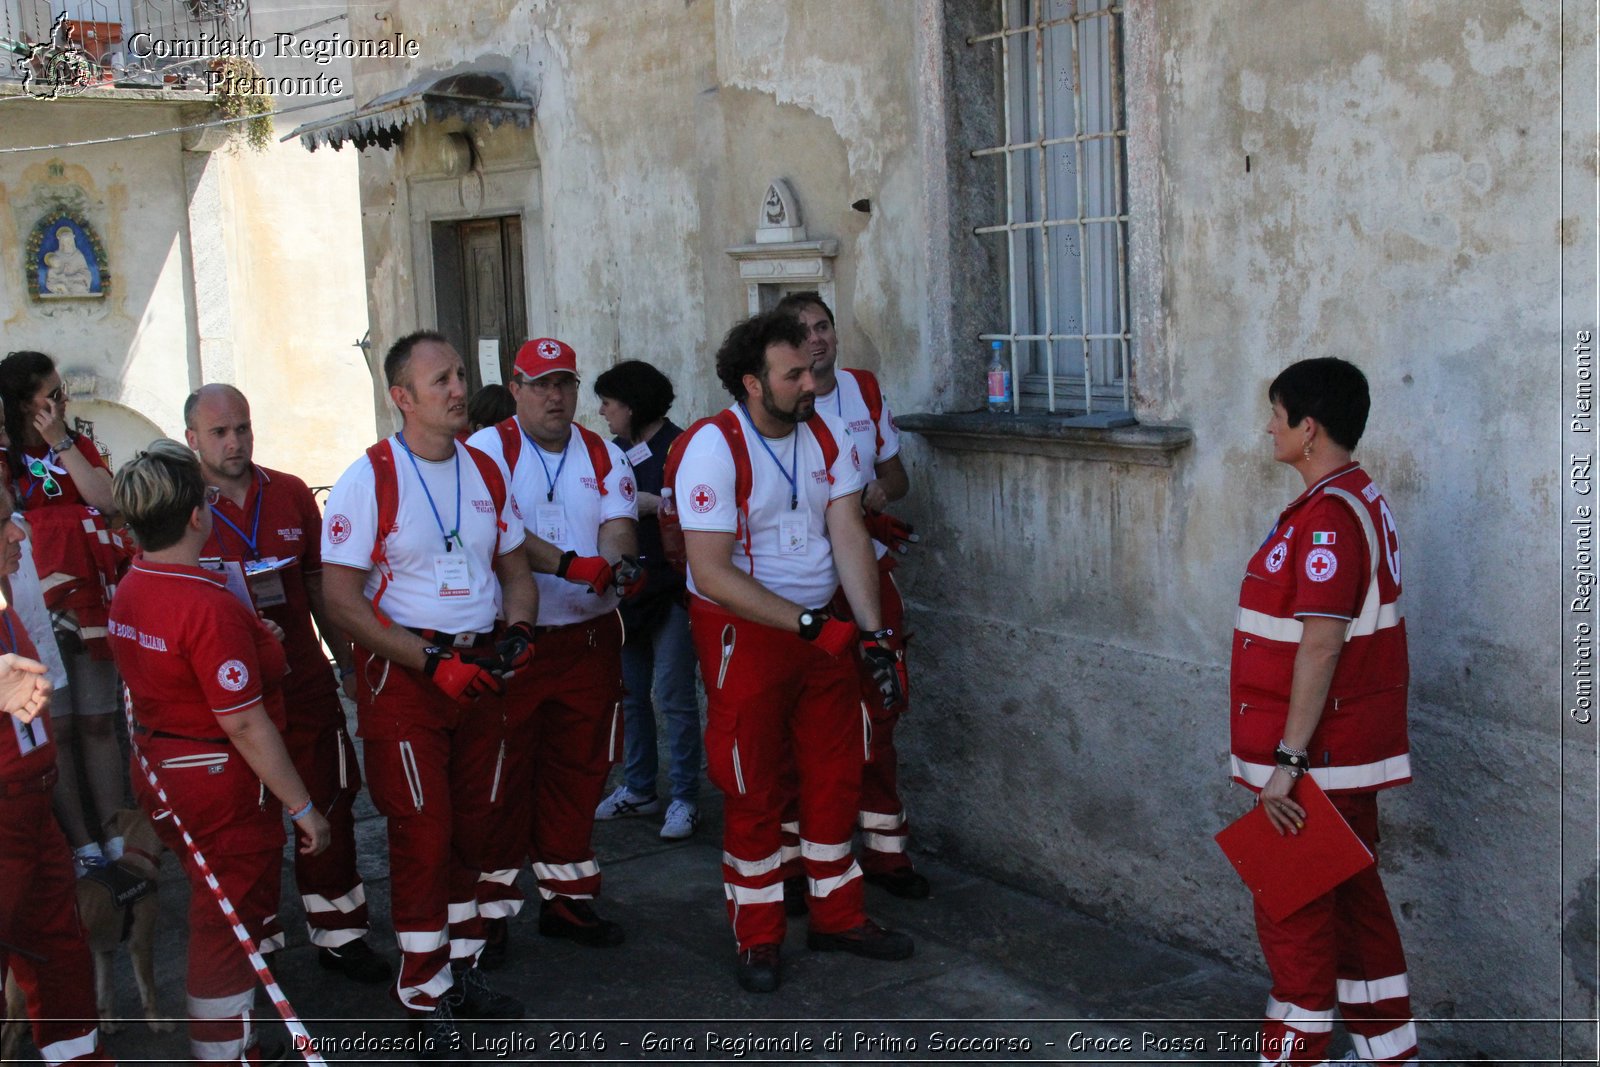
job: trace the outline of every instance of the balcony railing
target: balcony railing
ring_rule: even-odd
[[[201,88],[207,64],[254,46],[249,0],[0,0],[0,80],[66,91],[85,85],[155,88]]]

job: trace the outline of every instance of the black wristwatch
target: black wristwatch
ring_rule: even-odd
[[[444,659],[452,658],[452,653],[438,646],[426,646],[423,651],[426,658],[424,669],[425,676],[432,678],[439,662]]]
[[[822,630],[826,617],[823,613],[804,610],[798,617],[798,631],[800,636],[807,641],[815,640]]]

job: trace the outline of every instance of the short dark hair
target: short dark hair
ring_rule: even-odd
[[[482,387],[470,400],[468,406],[468,422],[474,431],[483,427],[495,425],[514,415],[516,410],[516,401],[509,388],[503,384],[492,383]]]
[[[1289,427],[1296,427],[1307,416],[1314,418],[1334,442],[1353,452],[1364,431],[1370,409],[1370,395],[1366,376],[1350,362],[1334,357],[1321,357],[1296,362],[1280,373],[1269,386],[1268,399],[1282,405]]]
[[[800,311],[807,307],[814,306],[824,311],[831,325],[836,325],[833,311],[816,290],[794,291],[784,296],[776,305],[775,310],[787,312],[797,316]]]
[[[393,343],[387,352],[384,361],[384,372],[386,383],[390,386],[407,384],[400,380],[407,371],[414,346],[422,342],[434,342],[448,345],[449,341],[443,334],[435,330],[418,330],[404,336]]]
[[[602,398],[611,398],[627,405],[630,410],[630,439],[637,440],[641,430],[666,415],[676,397],[670,378],[650,363],[640,360],[625,360],[608,369],[598,376],[593,385],[595,395]]]
[[[8,439],[7,464],[13,479],[19,479],[26,470],[23,450],[33,423],[28,408],[40,386],[56,368],[53,359],[44,353],[30,350],[9,352],[0,363],[0,403],[3,407],[3,422]]]
[[[800,348],[805,344],[805,331],[791,313],[774,309],[748,318],[730,329],[717,353],[715,361],[718,378],[735,400],[742,401],[747,398],[747,390],[743,383],[744,376],[750,374],[762,379],[766,370],[766,350],[771,344],[781,343]]]

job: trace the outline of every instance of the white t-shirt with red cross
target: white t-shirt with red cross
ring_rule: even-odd
[[[470,437],[468,443],[490,455],[499,464],[521,508],[526,530],[565,551],[570,550],[581,556],[597,556],[599,527],[611,519],[637,520],[637,490],[631,465],[617,446],[605,441],[612,467],[605,480],[606,493],[602,496],[588,449],[576,424],[572,425],[564,452],[547,452],[524,433],[514,472],[508,470],[503,441],[496,427],[486,427]],[[614,589],[597,596],[588,587],[551,575],[535,573],[539,596],[538,623],[542,626],[584,622],[616,609],[620,599]]]
[[[848,429],[835,415],[821,414],[840,449],[831,470],[825,468],[822,448],[809,427],[802,424],[782,439],[764,439],[741,411],[734,407],[744,429],[751,473],[749,509],[748,551],[735,500],[735,465],[726,437],[713,425],[702,426],[685,447],[675,480],[680,498],[677,508],[683,530],[734,533],[733,561],[770,591],[812,610],[830,602],[839,583],[826,526],[826,511],[831,501],[859,492],[864,485],[863,460]],[[697,587],[691,566],[688,587],[697,595],[704,595]],[[791,491],[790,472],[796,481]]]
[[[861,455],[863,476],[868,481],[875,479],[877,464],[898,455],[901,446],[898,431],[894,424],[887,399],[879,393],[883,405],[875,420],[858,381],[861,375],[876,380],[869,371],[839,368],[836,373],[836,387],[829,395],[816,397],[815,403],[817,411],[836,416],[846,423]],[[876,556],[882,558],[889,549],[876,539],[873,543]]]
[[[436,462],[409,455],[397,436],[390,438],[398,491],[396,525],[384,544],[390,576],[379,609],[400,626],[454,633],[491,631],[499,610],[500,586],[493,568],[494,556],[519,549],[525,537],[515,494],[509,491],[499,514],[475,461],[457,441],[453,458]],[[339,479],[328,496],[322,527],[322,562],[369,572],[364,593],[370,598],[376,594],[382,578],[371,557],[377,533],[378,513],[374,472],[369,458],[363,454]],[[446,551],[445,533],[456,528],[459,512],[459,536]]]

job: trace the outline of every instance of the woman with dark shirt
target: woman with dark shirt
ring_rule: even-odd
[[[662,810],[657,793],[658,756],[655,711],[658,707],[665,723],[671,759],[669,773],[672,792],[660,836],[671,841],[691,837],[698,824],[698,796],[701,761],[701,727],[694,679],[695,659],[684,598],[684,580],[665,559],[657,516],[667,451],[683,430],[665,417],[675,397],[670,380],[652,364],[631,359],[608,369],[595,380],[594,389],[601,401],[600,413],[633,467],[638,490],[638,545],[647,580],[640,594],[624,599],[619,607],[628,637],[623,649],[625,759],[622,784],[598,805],[597,820],[651,814]]]

